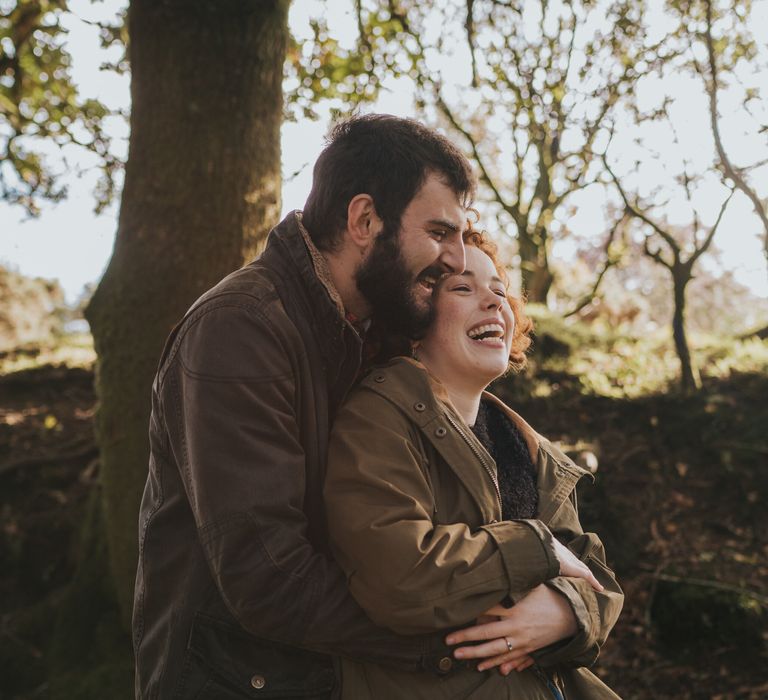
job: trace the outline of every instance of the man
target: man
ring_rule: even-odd
[[[140,550],[134,610],[137,698],[280,697],[327,697],[338,685],[330,652],[411,669],[448,670],[452,662],[443,654],[433,653],[427,637],[399,637],[370,623],[349,594],[342,573],[328,555],[321,497],[328,435],[333,415],[361,369],[361,321],[378,314],[394,329],[415,337],[429,319],[431,287],[441,273],[464,270],[463,227],[475,185],[468,162],[450,142],[414,121],[371,114],[337,125],[315,166],[313,186],[302,215],[294,211],[271,233],[264,254],[214,287],[195,303],[167,342],[153,386],[150,469],[140,513]]]

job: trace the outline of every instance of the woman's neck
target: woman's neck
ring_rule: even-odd
[[[478,413],[482,390],[476,391],[472,391],[462,390],[446,385],[446,391],[454,407],[469,427],[474,425]]]
[[[452,405],[468,426],[474,425],[478,413],[481,396],[484,386],[468,385],[456,381],[455,373],[441,372],[439,368],[430,366],[430,363],[423,363],[431,375],[440,382]]]

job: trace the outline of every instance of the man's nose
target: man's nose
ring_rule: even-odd
[[[446,271],[456,275],[464,272],[466,261],[464,238],[460,235],[454,237],[450,237],[450,240],[445,241],[442,253],[441,252],[440,260],[447,270]]]

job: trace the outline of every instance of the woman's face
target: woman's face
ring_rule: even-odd
[[[441,280],[434,302],[435,320],[417,348],[418,358],[437,376],[444,381],[460,382],[464,385],[483,387],[507,370],[514,329],[514,316],[506,297],[506,286],[499,276],[491,259],[476,247],[466,246],[466,267],[463,273],[451,275]]]

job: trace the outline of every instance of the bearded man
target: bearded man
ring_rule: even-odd
[[[333,415],[360,372],[366,319],[378,315],[394,330],[415,338],[429,320],[431,287],[440,274],[464,270],[463,230],[475,183],[467,160],[448,140],[413,120],[370,114],[336,125],[314,169],[313,186],[303,212],[291,212],[270,234],[264,254],[210,289],[194,304],[168,339],[153,386],[150,466],[139,518],[140,552],[135,595],[133,630],[137,698],[329,697],[339,688],[334,654],[370,660],[410,670],[446,671],[451,661],[430,637],[401,637],[374,625],[351,598],[343,573],[329,555],[322,502],[327,442]]]

